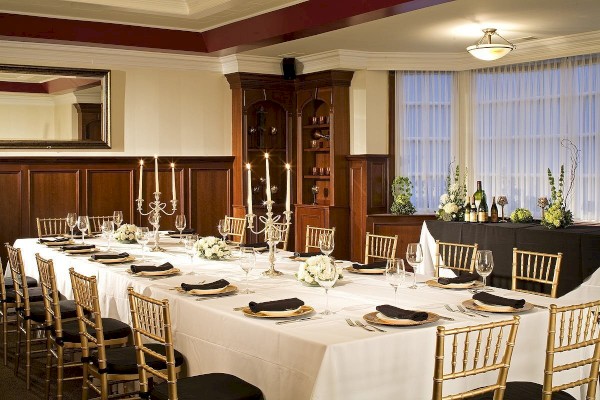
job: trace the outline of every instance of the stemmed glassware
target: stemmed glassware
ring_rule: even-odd
[[[503,222],[507,222],[504,216],[504,206],[508,204],[508,201],[506,196],[499,196],[498,199],[497,204],[501,206],[501,221]]]
[[[179,236],[179,240],[178,244],[184,243],[182,241],[182,233],[186,226],[186,219],[185,215],[181,214],[177,215],[175,221],[175,225],[176,229],[180,232]]]
[[[333,252],[335,243],[334,242],[334,235],[330,233],[321,233],[319,236],[319,245],[321,252],[327,256],[328,256]]]
[[[66,218],[66,222],[71,232],[71,238],[73,238],[74,234],[74,229],[77,225],[77,214],[75,213],[68,213]]]
[[[256,260],[256,254],[254,248],[240,248],[239,253],[239,260],[241,269],[245,272],[245,278],[246,286],[245,290],[244,290],[239,293],[250,294],[255,292],[249,289],[248,280],[248,276],[250,271],[254,268]]]
[[[398,286],[404,282],[405,278],[405,271],[404,260],[400,259],[388,259],[385,272],[386,281],[394,288],[394,305],[397,306],[397,292]]]
[[[406,254],[406,259],[408,263],[413,269],[413,284],[408,288],[413,289],[417,289],[418,287],[416,284],[416,274],[417,276],[416,268],[423,260],[423,254],[422,247],[420,243],[409,243],[407,247]]]
[[[190,256],[191,263],[193,263],[193,259],[195,252],[194,245],[198,239],[198,236],[195,234],[189,234],[191,235],[186,235],[184,241],[184,246],[186,251]]]
[[[326,305],[325,310],[320,314],[325,315],[331,315],[335,313],[330,310],[329,311],[328,291],[334,286],[338,279],[339,274],[336,268],[332,259],[328,259],[328,262],[321,266],[315,275],[315,279],[318,284],[325,289],[326,297]]]
[[[220,219],[218,223],[218,229],[219,233],[223,238],[224,242],[226,239],[229,233],[230,233],[230,229],[228,221],[225,219]]]
[[[87,216],[79,216],[77,219],[77,226],[80,231],[81,231],[82,235],[82,244],[86,245],[85,244],[85,232],[88,230],[89,226],[89,220]]]
[[[111,236],[112,238],[114,232],[114,228],[113,221],[111,220],[106,220],[102,222],[102,227],[101,227],[103,235],[107,240],[107,251],[110,250],[110,244]]]
[[[116,226],[117,230],[123,222],[123,212],[121,211],[114,211],[113,214],[113,221]]]
[[[141,244],[142,248],[142,261],[145,261],[145,247],[147,243],[148,243],[150,239],[150,235],[149,228],[147,227],[138,227],[136,230],[136,234],[135,234],[137,242]]]
[[[478,250],[476,256],[476,272],[483,278],[484,290],[486,285],[486,277],[490,275],[492,271],[494,266],[493,256],[491,250]]]
[[[158,248],[158,238],[159,232],[158,230],[160,222],[160,215],[157,213],[151,213],[148,215],[148,219],[149,223],[153,226],[153,232],[155,247]]]

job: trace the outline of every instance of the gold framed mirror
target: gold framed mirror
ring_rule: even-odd
[[[75,148],[95,149],[111,147],[110,123],[110,71],[102,70],[10,65],[0,65],[0,148]]]

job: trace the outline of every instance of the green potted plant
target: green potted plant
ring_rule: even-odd
[[[408,177],[401,176],[397,176],[392,183],[392,188],[393,202],[391,206],[391,213],[397,215],[411,215],[417,211],[411,201],[413,185]]]

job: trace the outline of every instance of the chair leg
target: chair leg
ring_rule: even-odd
[[[16,348],[15,357],[15,375],[19,376],[18,375],[20,359],[21,345],[21,337],[22,331],[21,329],[22,325],[22,321],[23,322],[19,313],[17,311],[17,322],[16,320],[17,332]]]
[[[3,315],[2,313],[3,335],[3,356],[4,366],[8,365],[7,364],[7,344],[8,344],[7,340],[8,330],[7,311],[7,307],[5,303],[2,304],[2,309]]]
[[[87,362],[83,362],[83,368],[82,391],[82,400],[87,400],[88,398],[88,389],[89,381],[88,364]]]
[[[31,351],[31,320],[27,320],[25,321],[26,331],[26,387],[28,391],[30,388],[30,373]]]
[[[52,341],[51,336],[49,331],[46,331],[46,349],[47,353],[46,356],[47,357],[46,364],[46,372],[45,393],[45,397],[47,400],[49,399],[50,387],[51,374],[52,364],[52,354],[51,350],[52,346]]]
[[[58,358],[57,363],[57,400],[62,400],[63,396],[63,390],[64,368],[64,352],[62,346],[57,346],[57,354]]]
[[[100,378],[101,382],[100,388],[101,386],[101,400],[108,400],[109,395],[109,391],[108,378],[107,380],[106,374],[102,374],[101,379]]]

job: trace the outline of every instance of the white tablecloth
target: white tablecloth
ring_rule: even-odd
[[[39,244],[33,239],[19,239],[14,246],[21,248],[28,276],[38,277],[34,254],[53,259],[60,291],[68,298],[73,298],[67,269],[74,267],[80,274],[97,275],[103,315],[130,321],[126,292],[127,286],[133,286],[135,290],[156,298],[169,299],[175,335],[175,347],[185,355],[189,375],[219,371],[232,373],[260,387],[268,400],[285,399],[419,399],[431,399],[436,326],[440,324],[452,327],[509,318],[507,314],[491,314],[489,318],[467,316],[446,311],[444,304],[458,304],[471,296],[467,291],[437,289],[422,285],[416,290],[399,288],[399,307],[432,311],[456,319],[415,327],[384,327],[387,333],[373,333],[347,325],[345,318],[359,319],[380,304],[393,304],[393,290],[382,276],[346,274],[330,292],[330,308],[337,312],[334,316],[277,326],[274,320],[247,317],[232,308],[246,305],[250,302],[299,297],[318,311],[324,310],[325,298],[323,288],[302,286],[293,276],[300,263],[285,258],[288,253],[279,252],[277,267],[286,274],[277,278],[262,277],[261,272],[267,268],[266,254],[259,256],[256,269],[251,272],[249,286],[255,293],[197,301],[194,297],[176,292],[172,288],[184,282],[193,283],[224,278],[243,288],[243,272],[235,262],[194,260],[193,264],[174,239],[161,239],[166,252],[148,254],[152,263],[157,264],[168,260],[183,271],[183,275],[157,280],[132,276],[127,272],[128,264],[108,266],[89,261],[87,256],[68,255]],[[508,379],[542,382],[548,312],[537,308],[523,314]],[[524,298],[533,303],[547,305],[553,301],[544,297],[518,294],[497,288],[496,294]],[[140,246],[113,244],[115,251],[127,251],[139,258]],[[577,293],[567,299],[553,300],[559,304],[577,303]],[[457,384],[449,384],[444,387],[450,392],[466,388]],[[587,296],[598,298],[597,286],[588,290]],[[480,386],[485,378],[478,376],[470,384]],[[93,238],[92,242],[104,247],[104,241]],[[572,394],[583,398],[577,389]],[[419,276],[421,283],[427,278]]]

